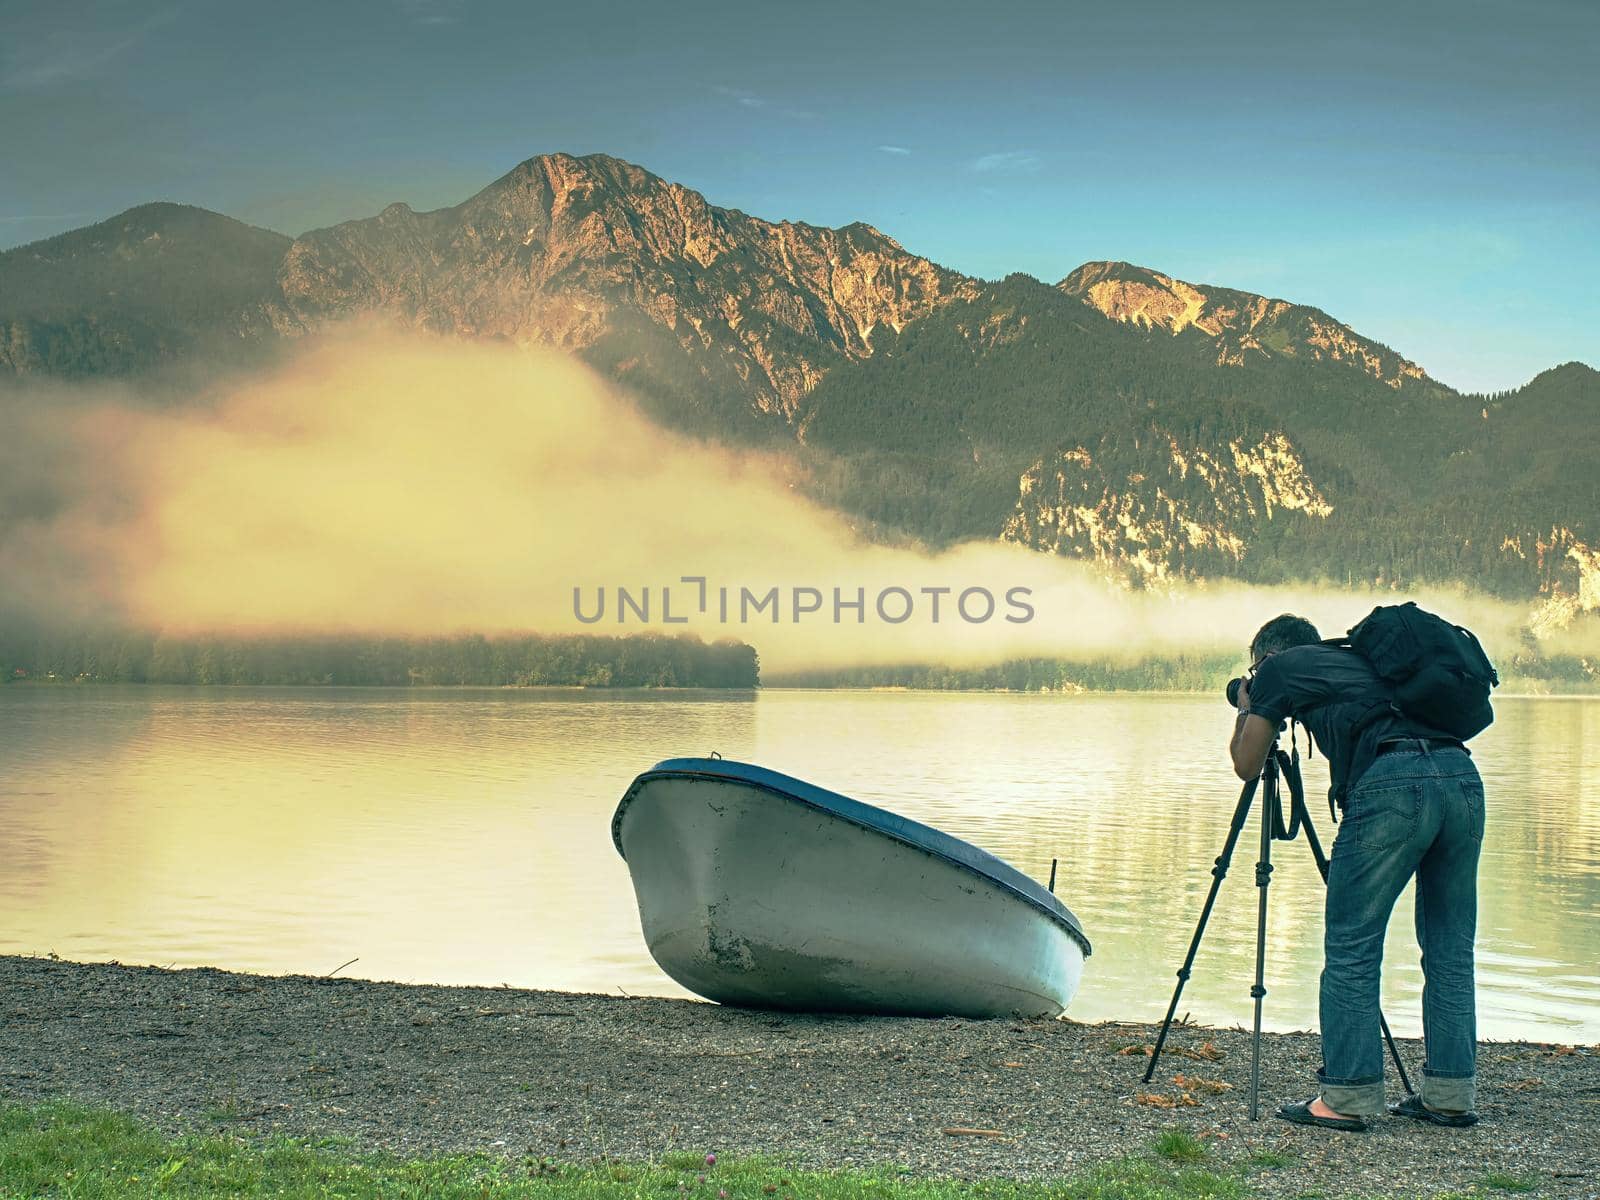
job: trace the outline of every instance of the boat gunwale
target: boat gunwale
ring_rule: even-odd
[[[1068,933],[1087,959],[1092,953],[1091,943],[1076,917],[1055,895],[997,856],[951,834],[890,811],[764,767],[735,760],[684,758],[664,760],[636,777],[624,794],[611,821],[612,839],[620,857],[627,860],[621,841],[621,824],[625,812],[644,785],[659,779],[682,778],[746,786],[764,791],[904,845],[942,861],[1001,889],[1050,919]],[[949,842],[994,863],[1049,897],[1049,904],[1003,877],[986,869],[980,861],[970,861],[944,850],[939,842]],[[887,818],[901,827],[875,823],[867,817]],[[726,769],[732,767],[759,774],[755,777]],[[926,835],[929,841],[918,841],[911,833]]]

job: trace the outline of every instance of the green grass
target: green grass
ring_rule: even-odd
[[[1200,1141],[1186,1131],[1174,1129],[1162,1132],[1155,1140],[1153,1146],[1155,1153],[1175,1163],[1193,1164],[1205,1161],[1207,1151]]]
[[[1533,1180],[1527,1177],[1498,1171],[1492,1171],[1484,1175],[1478,1182],[1480,1188],[1510,1193],[1526,1193],[1534,1190],[1535,1184]]]
[[[1252,1153],[1248,1160],[1249,1166],[1268,1169],[1276,1169],[1291,1166],[1297,1161],[1294,1155],[1286,1151],[1267,1149],[1262,1149]]]
[[[657,1160],[657,1165],[670,1170],[691,1171],[703,1171],[706,1165],[704,1155],[693,1152],[674,1151],[665,1153]]]
[[[765,1159],[721,1159],[709,1167],[702,1152],[672,1152],[651,1163],[563,1163],[531,1155],[519,1161],[482,1155],[454,1155],[420,1159],[355,1154],[338,1139],[249,1141],[225,1134],[168,1137],[124,1115],[62,1102],[0,1107],[0,1200],[29,1198],[288,1197],[322,1200],[703,1200],[817,1200],[1240,1200],[1249,1193],[1240,1178],[1182,1165],[1192,1149],[1205,1150],[1187,1134],[1170,1130],[1144,1155],[1133,1156],[1045,1184],[996,1179],[972,1182],[918,1179],[893,1166],[874,1171],[799,1171]]]

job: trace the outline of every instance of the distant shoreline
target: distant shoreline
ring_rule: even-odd
[[[44,690],[73,687],[98,688],[161,688],[199,692],[221,692],[269,689],[308,692],[356,691],[427,692],[457,692],[486,691],[510,693],[556,692],[598,695],[709,692],[729,693],[786,692],[937,695],[942,694],[1030,696],[1062,698],[1129,695],[1184,697],[1221,695],[1221,689],[1127,688],[1023,689],[997,688],[949,688],[896,685],[797,685],[762,683],[754,686],[718,685],[448,684],[272,683],[194,683],[142,682],[90,679],[27,679],[0,681],[0,687]],[[1554,692],[1497,690],[1492,699],[1587,700],[1600,698],[1600,680],[1592,690]]]
[[[1243,651],[1212,648],[1139,653],[1060,653],[1004,657],[958,664],[932,660],[813,665],[762,664],[757,646],[730,638],[707,642],[692,633],[627,635],[555,634],[400,636],[355,635],[209,636],[94,629],[51,632],[0,628],[0,681],[9,684],[152,684],[215,687],[238,686],[555,689],[605,691],[755,690],[901,691],[1028,694],[1138,693],[1222,695],[1225,683],[1245,668]],[[1589,661],[1570,657],[1541,659],[1513,656],[1502,664],[1502,694],[1600,694],[1600,675]]]

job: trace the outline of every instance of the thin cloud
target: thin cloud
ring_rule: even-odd
[[[727,85],[713,85],[712,90],[719,95],[728,98],[741,107],[749,109],[763,109],[785,118],[802,120],[815,118],[817,114],[810,110],[789,106],[774,106],[774,102],[767,97],[752,91]]]
[[[14,39],[0,71],[0,87],[18,92],[93,78],[115,60],[135,48],[156,30],[176,19],[180,10],[173,8],[153,15],[131,30],[87,31],[80,29],[57,29],[31,40],[22,35]]]
[[[747,90],[732,87],[725,85],[715,85],[713,89],[719,94],[730,98],[743,107],[752,108],[765,107],[768,103],[765,98]]]
[[[1030,151],[1014,150],[980,156],[971,163],[971,170],[981,173],[1020,173],[1037,171],[1042,164],[1040,157]]]
[[[909,156],[913,152],[908,148],[896,145],[883,144],[877,147],[878,150],[887,154],[899,156]]]
[[[399,0],[399,7],[402,12],[412,23],[423,26],[436,26],[456,24],[460,19],[461,0]]]

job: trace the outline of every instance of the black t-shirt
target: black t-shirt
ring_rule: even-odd
[[[1296,719],[1312,733],[1318,747],[1329,762],[1333,795],[1343,795],[1344,773],[1353,766],[1357,777],[1370,763],[1378,745],[1385,740],[1425,733],[1392,710],[1381,711],[1355,736],[1358,723],[1392,700],[1391,688],[1380,679],[1366,658],[1348,648],[1310,643],[1270,655],[1257,670],[1249,688],[1250,712],[1275,723],[1281,732],[1287,719]]]

